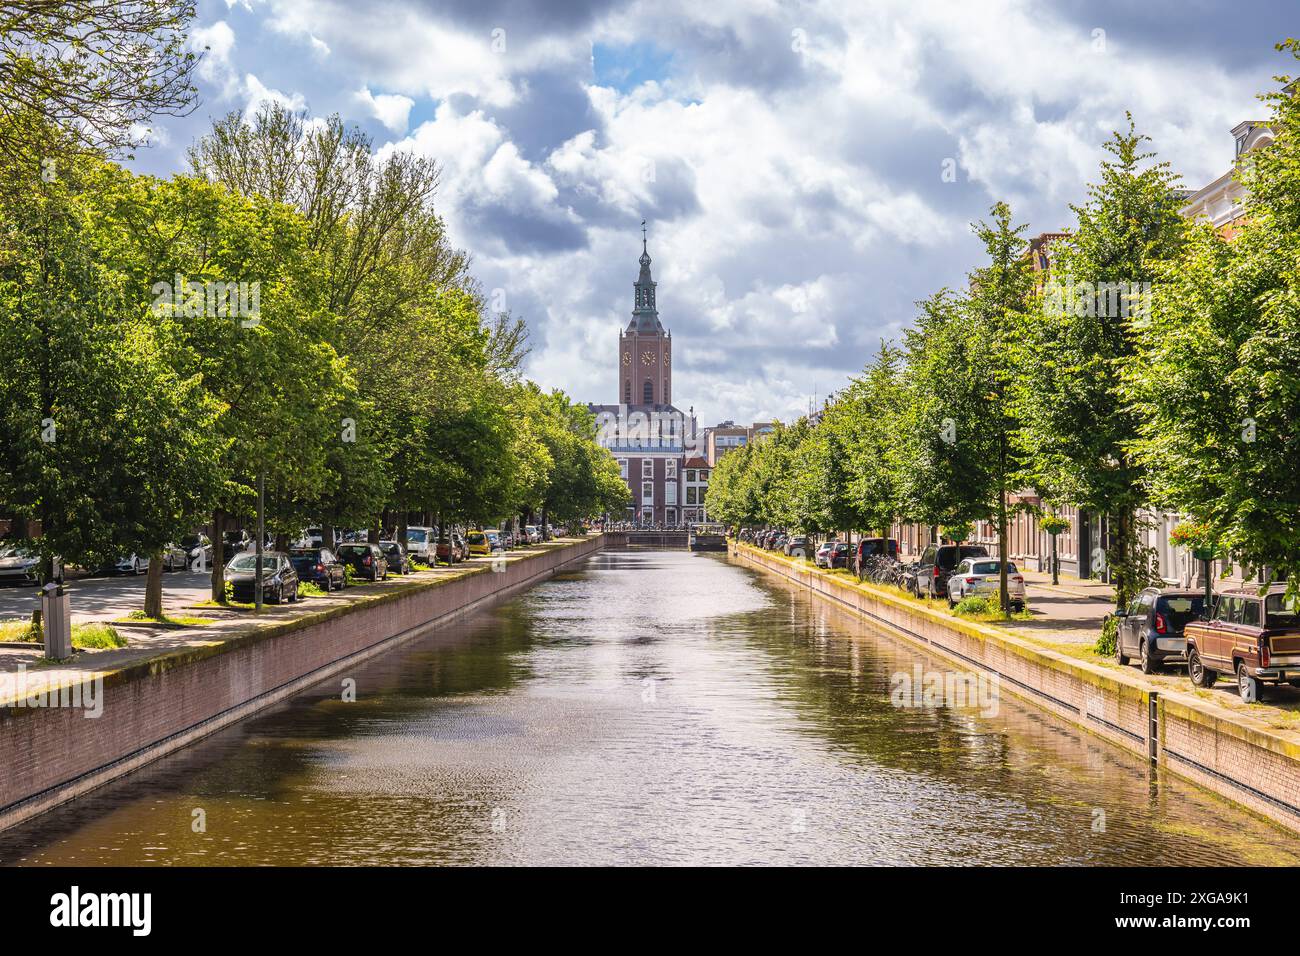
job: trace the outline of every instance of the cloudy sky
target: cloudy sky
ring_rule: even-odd
[[[1290,66],[1272,45],[1294,31],[1293,0],[1089,0],[837,0],[831,3],[758,0],[379,0],[201,0],[191,42],[205,52],[196,113],[158,124],[155,145],[136,154],[138,170],[165,175],[184,168],[184,148],[216,117],[275,98],[319,116],[336,112],[372,135],[377,149],[415,150],[444,165],[438,204],[456,244],[472,253],[478,278],[531,326],[530,377],[588,402],[616,401],[616,334],[630,319],[643,219],[648,219],[660,314],[676,342],[675,398],[707,423],[794,417],[860,369],[883,337],[896,339],[922,296],[961,281],[977,256],[967,225],[1005,198],[1032,233],[1063,228],[1100,158],[1099,145],[1129,112],[1193,188],[1223,173],[1232,159],[1231,126],[1265,114],[1255,96]]]

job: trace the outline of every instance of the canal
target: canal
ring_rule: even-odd
[[[716,555],[634,550],[603,553],[509,600],[378,658],[0,837],[0,863],[33,865],[140,864],[247,865],[868,863],[873,864],[1292,864],[1300,857],[1287,833],[1007,695],[946,702],[896,694],[901,676],[950,672],[950,667],[817,600]],[[355,700],[345,700],[345,680],[355,681]]]

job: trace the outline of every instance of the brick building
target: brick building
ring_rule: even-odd
[[[699,466],[691,466],[692,480],[686,483],[686,462],[701,457],[703,444],[693,413],[684,413],[672,404],[672,335],[660,321],[647,241],[643,231],[643,251],[639,259],[640,271],[634,286],[634,307],[630,323],[620,332],[617,355],[620,403],[587,406],[596,418],[599,442],[613,453],[628,484],[630,500],[624,514],[609,517],[645,525],[677,526],[702,519],[702,495]],[[688,505],[687,496],[697,499]]]

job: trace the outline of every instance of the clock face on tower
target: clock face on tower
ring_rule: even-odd
[[[630,365],[631,359],[630,352],[624,352],[622,355],[622,363],[625,367]]]
[[[644,351],[642,354],[642,361],[644,365],[649,366],[655,364],[655,354],[651,351]]]

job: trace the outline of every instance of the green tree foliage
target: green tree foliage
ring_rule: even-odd
[[[1142,289],[1163,275],[1161,263],[1179,257],[1187,229],[1179,211],[1176,175],[1143,146],[1149,138],[1137,133],[1131,121],[1127,132],[1117,132],[1105,146],[1111,158],[1102,164],[1100,182],[1089,187],[1086,203],[1072,207],[1078,221],[1067,240],[1054,246],[1053,283],[1045,295],[1042,315],[1030,326],[1016,389],[1017,406],[1023,425],[1019,440],[1029,477],[1043,494],[1111,517],[1111,544],[1106,556],[1115,585],[1117,605],[1123,607],[1148,580],[1147,559],[1138,545],[1137,510],[1145,501],[1147,471],[1128,446],[1143,423],[1120,386],[1124,370],[1138,359],[1144,330]]]
[[[1249,190],[1245,220],[1236,236],[1228,241],[1205,224],[1193,230],[1185,249],[1159,272],[1149,321],[1141,323],[1135,359],[1122,370],[1123,394],[1137,423],[1128,449],[1137,467],[1145,468],[1148,489],[1159,506],[1187,513],[1208,526],[1207,536],[1229,549],[1252,571],[1265,568],[1294,582],[1300,579],[1300,475],[1295,466],[1300,450],[1300,285],[1295,266],[1300,259],[1300,103],[1292,94],[1272,94],[1274,142],[1252,153],[1241,174]],[[1300,56],[1300,45],[1290,40],[1280,48]]]

